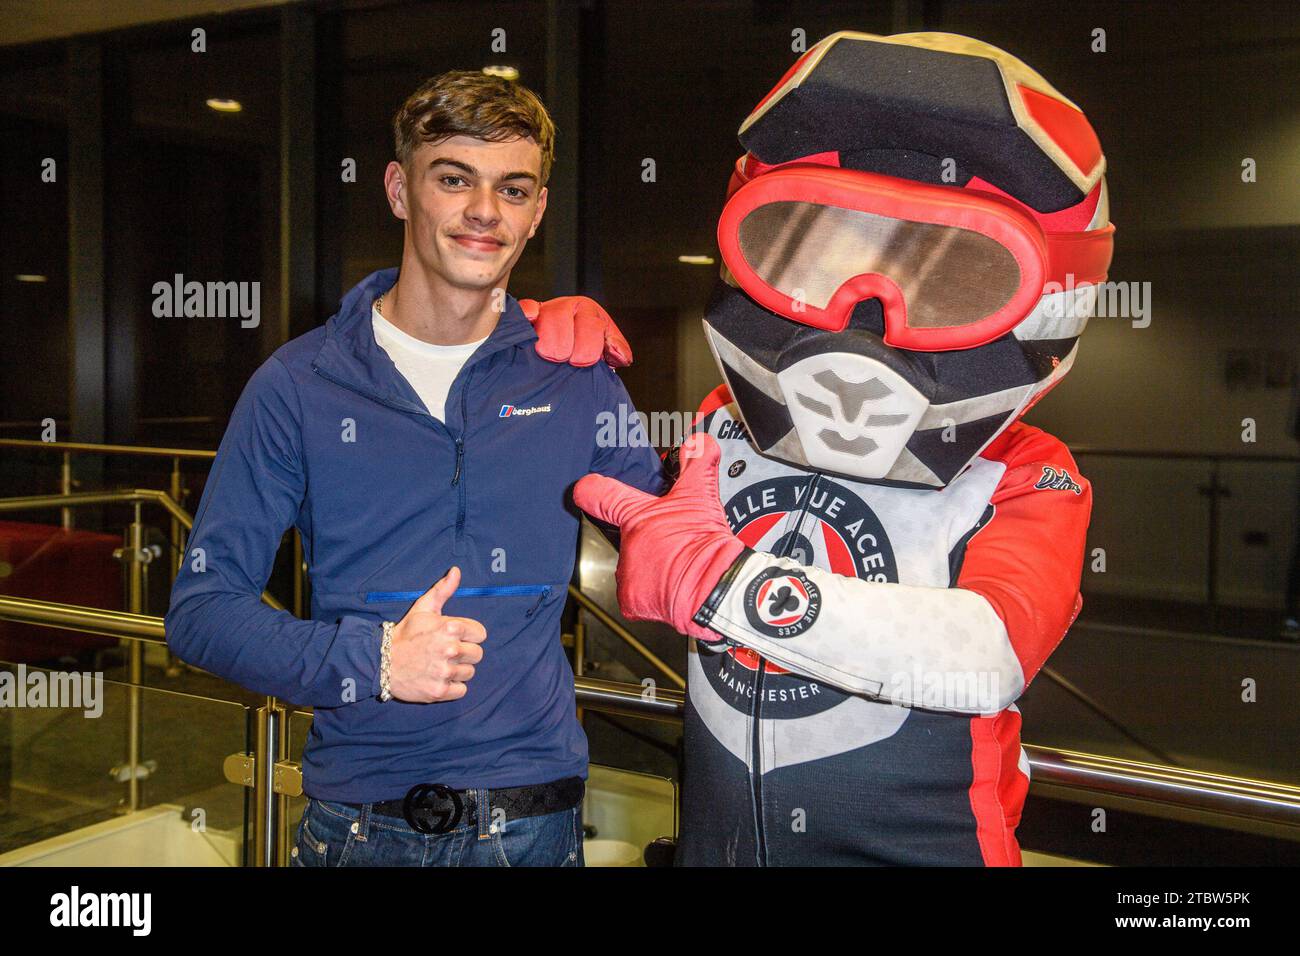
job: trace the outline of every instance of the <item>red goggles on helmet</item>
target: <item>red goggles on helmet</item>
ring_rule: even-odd
[[[721,254],[736,283],[760,305],[793,321],[832,332],[845,330],[856,303],[874,297],[883,304],[886,343],[907,350],[939,351],[976,347],[1000,337],[1024,319],[1040,300],[1048,283],[1083,285],[1104,281],[1111,257],[1113,224],[1089,231],[1049,232],[1015,200],[961,187],[932,185],[869,172],[812,164],[784,164],[749,179],[742,160],[717,228]]]

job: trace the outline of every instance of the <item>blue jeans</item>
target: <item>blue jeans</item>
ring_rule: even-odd
[[[490,815],[480,812],[477,824],[464,824],[444,834],[423,834],[413,830],[405,820],[371,813],[369,804],[359,808],[309,798],[290,857],[290,866],[379,866],[402,867],[474,866],[583,866],[581,806],[550,814],[492,822]],[[488,806],[486,790],[478,790],[476,799],[480,807]]]

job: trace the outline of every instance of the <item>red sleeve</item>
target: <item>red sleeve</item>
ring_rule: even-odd
[[[1092,499],[1091,484],[1079,474],[1076,463],[1064,443],[1034,427],[1018,423],[993,442],[981,457],[1006,463],[1007,468],[990,501],[995,513],[970,541],[955,586],[983,595],[1003,621],[1028,685],[1076,618],[1082,606],[1080,585]]]

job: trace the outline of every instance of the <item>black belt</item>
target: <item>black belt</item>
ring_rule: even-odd
[[[371,813],[405,820],[417,832],[428,834],[441,834],[449,832],[464,822],[472,826],[478,825],[477,791],[472,789],[458,791],[441,784],[418,784],[410,790],[404,798],[377,802],[370,805]],[[573,808],[582,802],[585,792],[585,782],[577,776],[550,783],[488,790],[490,806],[489,819],[497,809],[503,812],[507,821],[557,812]],[[345,804],[360,810],[363,804]]]

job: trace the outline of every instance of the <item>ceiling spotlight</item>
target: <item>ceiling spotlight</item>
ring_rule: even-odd
[[[684,264],[695,265],[711,265],[715,264],[715,260],[712,256],[704,255],[681,255],[677,257],[677,261]]]
[[[16,274],[15,278],[18,282],[29,283],[43,283],[48,281],[47,275],[33,274]]]
[[[497,64],[491,64],[482,68],[482,72],[487,75],[496,77],[500,77],[510,81],[518,80],[520,75],[518,68],[509,65]]]
[[[242,105],[239,101],[232,99],[214,97],[206,100],[206,105],[214,111],[226,113],[236,113],[242,111]]]

